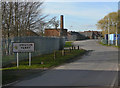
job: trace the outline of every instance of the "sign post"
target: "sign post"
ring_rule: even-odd
[[[29,53],[29,66],[31,66],[31,53]]]
[[[17,67],[19,67],[19,53],[23,53],[28,52],[29,54],[29,66],[31,66],[31,52],[34,52],[34,43],[13,43],[13,52],[16,53],[17,53]]]
[[[17,51],[17,67],[19,67],[19,55]]]

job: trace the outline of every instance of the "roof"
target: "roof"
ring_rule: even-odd
[[[57,29],[53,29],[49,28],[51,29],[48,28],[44,30],[60,30],[60,28]],[[66,29],[65,29],[63,30],[68,30]]]

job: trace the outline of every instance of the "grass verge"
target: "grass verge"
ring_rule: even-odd
[[[65,47],[71,47],[73,42],[72,41],[69,41],[65,42]]]
[[[110,46],[118,48],[120,48],[120,46],[111,45],[105,44],[101,42],[97,42],[102,45],[110,47],[108,46]]]
[[[29,64],[28,60],[26,60],[20,61],[20,65],[17,69],[16,64],[17,63],[13,63],[9,65],[11,67],[8,67],[1,69],[3,73],[3,85],[9,83],[10,83],[25,77],[29,75],[32,75],[36,73],[39,73],[45,69],[42,68],[48,68],[46,69],[57,66],[70,61],[73,60],[75,60],[75,57],[78,56],[83,55],[86,51],[82,49],[80,50],[71,50],[71,53],[70,50],[65,50],[65,54],[64,56],[60,55],[62,54],[61,51],[56,51],[56,53],[53,53],[39,56],[33,57],[32,58],[32,65],[30,66],[28,66],[28,62]]]

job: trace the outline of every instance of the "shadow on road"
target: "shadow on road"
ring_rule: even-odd
[[[13,87],[13,86],[2,87],[5,88],[29,88],[27,87],[32,88],[106,88],[110,87],[110,85],[111,84],[112,84],[111,86],[115,86],[114,85],[114,83],[116,80],[114,77],[115,74],[119,74],[118,73],[117,71],[111,71],[95,70],[53,70],[49,72],[49,76],[48,77],[47,73],[42,76],[43,77],[38,77],[31,80],[28,79],[18,83],[18,84]]]

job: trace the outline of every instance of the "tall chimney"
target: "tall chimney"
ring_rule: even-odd
[[[64,28],[64,20],[63,15],[61,15],[60,20],[60,29],[63,30]]]

